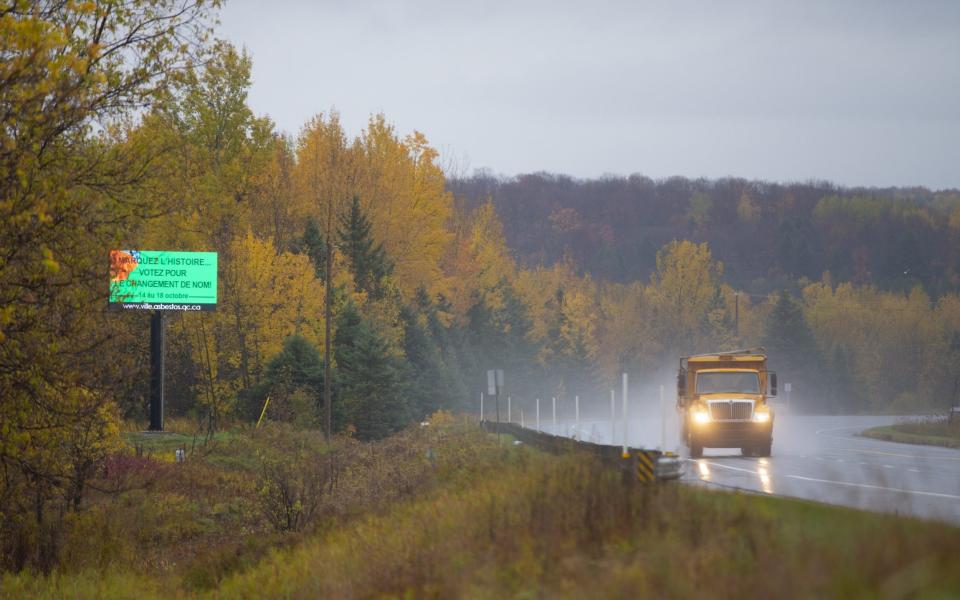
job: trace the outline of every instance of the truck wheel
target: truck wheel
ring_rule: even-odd
[[[755,446],[756,456],[765,457],[770,457],[772,453],[772,440],[756,447]]]
[[[690,446],[689,444],[690,454],[691,458],[701,458],[703,454],[703,448],[702,444],[696,443],[691,441]]]
[[[746,457],[755,456],[759,455],[758,451],[759,447],[751,446],[745,446],[741,447],[741,451],[742,455]]]

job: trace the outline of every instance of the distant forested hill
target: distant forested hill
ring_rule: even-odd
[[[522,263],[550,265],[568,256],[577,268],[599,278],[617,281],[646,280],[655,268],[656,250],[675,238],[708,242],[714,256],[725,264],[725,279],[734,286],[757,293],[790,286],[803,277],[817,281],[828,270],[834,280],[876,285],[889,290],[908,290],[919,282],[933,295],[960,289],[960,193],[956,190],[933,192],[924,188],[851,189],[820,182],[776,184],[739,179],[693,180],[677,177],[657,181],[641,176],[579,180],[567,176],[539,173],[501,179],[483,173],[447,182],[450,189],[471,207],[490,200],[503,221],[506,240]]]

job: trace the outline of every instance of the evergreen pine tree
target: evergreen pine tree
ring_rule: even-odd
[[[340,217],[340,227],[338,231],[342,250],[349,260],[353,271],[355,284],[358,290],[366,291],[372,298],[382,298],[384,294],[383,279],[392,273],[392,268],[382,243],[375,244],[371,234],[372,224],[361,208],[359,198],[354,195],[349,211]]]
[[[300,251],[306,254],[311,260],[314,266],[317,279],[324,282],[326,251],[326,246],[323,234],[316,221],[312,216],[307,221],[304,232],[299,246]]]
[[[508,394],[519,396],[531,396],[537,394],[542,378],[535,365],[536,349],[528,337],[532,325],[525,306],[507,281],[501,281],[495,291],[500,293],[502,301],[499,307],[493,308],[482,299],[478,299],[468,311],[469,325],[469,351],[473,356],[473,362],[475,387],[486,388],[486,370],[500,368],[507,372],[506,390]]]
[[[262,381],[245,398],[241,398],[244,407],[243,412],[248,419],[254,420],[258,419],[265,401],[270,397],[269,417],[273,420],[293,421],[305,425],[315,425],[323,407],[322,393],[324,372],[322,358],[318,350],[303,337],[295,335],[285,339],[283,350],[269,361]]]
[[[336,351],[336,375],[338,392],[336,402],[341,405],[346,423],[355,426],[358,439],[368,440],[383,438],[400,429],[408,422],[410,416],[404,383],[404,364],[390,354],[387,342],[376,333],[365,321],[352,303],[347,303],[338,318],[334,344]]]
[[[434,303],[421,285],[416,292],[414,305],[417,311],[425,316],[428,333],[438,346],[450,388],[450,397],[446,399],[445,406],[464,408],[468,406],[470,398],[467,374],[472,363],[467,348],[465,329],[451,324],[445,324],[440,317],[440,313],[450,314],[454,311],[442,293]]]
[[[777,301],[766,322],[763,344],[767,351],[771,367],[778,371],[780,382],[792,382],[795,388],[794,399],[800,399],[807,408],[825,408],[822,398],[822,387],[819,354],[813,334],[803,314],[801,305],[793,299],[787,291],[783,290],[779,295]]]
[[[834,348],[831,362],[832,378],[830,389],[833,405],[851,412],[858,412],[870,409],[859,393],[855,383],[849,351],[840,345]]]
[[[456,398],[456,384],[450,371],[444,363],[439,346],[433,338],[427,325],[425,316],[408,307],[403,307],[400,315],[404,328],[403,349],[411,370],[411,381],[412,407],[417,418],[421,419],[442,408],[451,408]]]

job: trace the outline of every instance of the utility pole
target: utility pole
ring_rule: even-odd
[[[331,361],[331,331],[332,309],[332,259],[333,245],[332,241],[333,231],[333,196],[331,192],[327,200],[326,230],[325,283],[325,301],[324,305],[325,323],[324,362],[324,389],[325,411],[325,438],[327,443],[331,443],[332,435],[332,413],[331,380],[332,376]]]
[[[740,333],[739,328],[739,290],[735,294],[735,328],[736,336],[739,340]]]

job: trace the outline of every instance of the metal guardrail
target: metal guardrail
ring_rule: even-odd
[[[556,454],[574,451],[588,452],[598,457],[603,461],[621,468],[628,468],[635,472],[638,480],[646,482],[679,478],[682,474],[682,461],[671,452],[633,448],[628,448],[624,455],[623,447],[576,440],[568,437],[554,435],[522,427],[515,423],[507,423],[483,420],[480,425],[488,432],[508,434],[523,443],[544,451]]]

